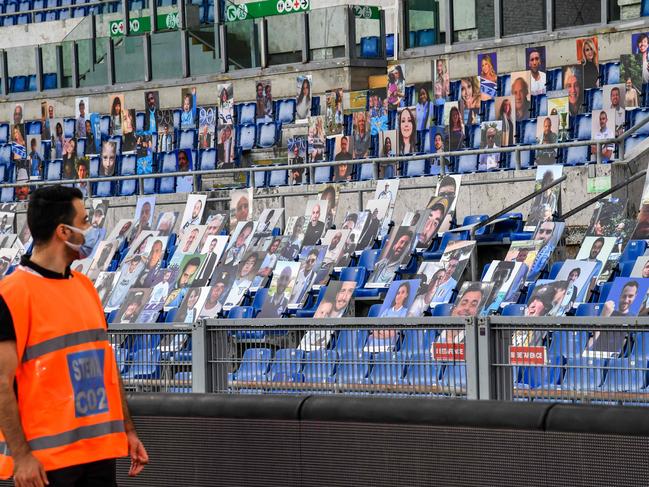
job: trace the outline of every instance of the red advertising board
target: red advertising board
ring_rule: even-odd
[[[547,362],[547,354],[546,347],[540,346],[510,346],[509,351],[510,360],[508,361],[513,365],[545,365]]]
[[[434,343],[433,348],[433,353],[435,361],[465,361],[465,347],[463,343]]]

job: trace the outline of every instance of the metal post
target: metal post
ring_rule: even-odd
[[[478,386],[478,398],[482,400],[491,400],[496,399],[494,383],[493,377],[491,373],[492,353],[490,346],[490,338],[491,332],[489,319],[485,317],[480,317],[477,323],[477,347],[479,351],[477,358]],[[469,374],[468,366],[467,368],[467,374]]]
[[[478,341],[476,317],[470,317],[466,319],[465,330],[465,359],[467,379],[466,385],[467,387],[467,399],[475,400],[479,398],[479,392]]]
[[[228,56],[227,33],[227,28],[226,24],[221,24],[219,27],[219,43],[220,61],[221,73],[227,73],[229,69]]]
[[[222,13],[221,9],[221,5],[222,5],[220,1],[216,1],[215,3],[214,1],[214,19],[215,27],[222,23],[223,23]]]
[[[268,67],[268,25],[266,17],[259,20],[258,28],[258,32],[260,60],[260,67],[264,68]],[[254,67],[254,61],[253,64]]]
[[[450,0],[445,3],[445,16],[444,20],[446,31],[446,35],[445,42],[447,46],[451,45],[453,41],[453,24],[452,20],[453,16],[453,2],[454,1]]]
[[[72,44],[72,88],[79,88],[79,62],[78,49],[78,45],[75,40]]]
[[[107,83],[110,85],[114,85],[116,76],[115,75],[115,61],[114,42],[112,38],[108,38],[108,47],[106,60],[107,64],[107,76],[108,78]]]
[[[379,20],[380,34],[380,58],[385,60],[387,56],[386,39],[385,11],[381,8],[379,15],[380,15]]]
[[[140,177],[137,179],[138,183],[138,194],[140,195],[144,195],[144,178],[142,177]]]
[[[355,27],[355,15],[353,11],[351,6],[347,6],[345,10],[345,58],[352,59],[356,58]]]
[[[358,212],[363,211],[363,197],[362,192],[359,191],[357,194],[358,208]]]
[[[44,90],[43,73],[42,50],[40,46],[35,47],[36,68],[37,84],[38,90],[42,92]]]
[[[470,260],[471,278],[472,281],[479,281],[480,279],[478,264],[478,260],[477,243],[473,248],[471,254]],[[475,230],[472,228],[470,231],[470,240],[475,240]]]
[[[250,38],[251,52],[250,51],[251,59],[251,67],[257,67],[257,60],[260,56],[259,50],[260,48],[259,35],[259,31],[258,24],[253,21],[252,26],[252,30],[250,34]]]
[[[596,144],[596,162],[599,166],[602,162],[601,157],[601,145],[598,141]]]
[[[192,330],[192,392],[197,393],[203,393],[208,392],[207,373],[208,362],[207,361],[207,344],[206,329],[202,320],[199,320],[194,326]]]
[[[190,67],[189,50],[189,36],[187,31],[184,29],[180,31],[181,48],[181,52],[182,72],[184,78],[188,78],[191,73]]]
[[[97,64],[96,49],[97,38],[96,31],[97,31],[96,26],[96,15],[93,13],[90,17],[90,47],[91,51],[89,54],[91,64],[93,67]]]
[[[618,160],[623,163],[625,156],[625,141],[626,139],[619,141],[621,142],[617,144],[618,146]]]
[[[281,214],[280,220],[280,224],[282,231],[285,231],[286,217],[286,212],[284,209]],[[280,200],[281,208],[286,208],[286,200],[285,195],[281,195]]]
[[[502,38],[502,0],[494,0],[494,39],[498,39]]]
[[[394,54],[396,59],[398,59],[401,52],[408,48],[415,47],[408,45],[409,34],[408,27],[408,21],[406,12],[408,7],[404,4],[406,0],[399,0],[397,3],[399,9],[395,13],[399,27],[398,46],[396,42],[396,35],[395,38]]]
[[[204,349],[206,350],[205,359],[202,366],[206,368],[208,377],[211,379],[206,389],[206,392],[222,392],[227,390],[227,380],[229,356],[228,355],[228,334],[227,330],[223,330],[220,328],[212,328],[209,333],[205,332],[206,339]]]
[[[55,45],[55,49],[56,69],[58,81],[58,84],[60,88],[64,86],[64,76],[63,53],[63,45]]]
[[[9,80],[8,65],[7,54],[6,50],[1,50],[1,58],[2,80],[2,84],[3,94],[8,95],[10,90]]]
[[[303,37],[302,48],[302,62],[307,64],[310,60],[310,35],[309,16],[309,12],[302,12],[302,33]]]
[[[151,28],[151,33],[155,33],[158,31],[157,22],[157,0],[150,0],[149,3],[150,18]]]
[[[554,28],[554,0],[546,0],[546,32],[551,33]],[[527,64],[527,59],[526,62]]]
[[[186,6],[185,1],[187,0],[178,0],[178,27],[181,31],[182,30],[186,29]],[[217,2],[215,0],[215,7]]]
[[[518,149],[516,149],[514,154],[515,156],[515,166],[516,170],[520,170],[523,168],[521,167],[520,150]]]
[[[129,0],[122,0],[122,11],[124,23],[124,36],[128,36],[130,31],[130,19]]]
[[[378,180],[380,176],[380,164],[382,164],[378,162],[374,162],[373,164],[372,162],[373,168],[373,176],[374,180]]]
[[[151,38],[149,33],[146,33],[143,37],[143,45],[144,67],[144,80],[149,83],[152,79],[152,71],[151,48]]]

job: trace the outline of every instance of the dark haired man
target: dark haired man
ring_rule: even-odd
[[[90,227],[81,192],[74,188],[52,186],[36,190],[32,195],[27,214],[27,220],[34,242],[33,255],[24,257],[15,272],[0,283],[0,434],[0,442],[7,444],[0,451],[0,478],[13,477],[17,486],[74,485],[115,486],[115,458],[131,453],[130,475],[137,475],[148,461],[148,456],[135,431],[129,414],[111,346],[107,340],[105,319],[98,295],[92,283],[83,275],[70,270],[70,264],[81,257],[85,233]],[[104,401],[89,401],[90,394],[103,397]],[[15,386],[21,393],[17,399]]]

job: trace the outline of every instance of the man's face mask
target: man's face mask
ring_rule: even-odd
[[[83,236],[84,242],[81,244],[74,244],[67,241],[63,242],[70,248],[78,253],[81,260],[87,257],[91,254],[93,249],[85,245],[86,239],[87,234],[92,230],[92,226],[91,226],[84,230],[70,225],[64,224],[64,226],[73,231]]]

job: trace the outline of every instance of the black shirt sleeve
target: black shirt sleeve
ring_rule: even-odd
[[[16,336],[13,321],[10,311],[4,299],[0,295],[0,341],[16,341]]]

